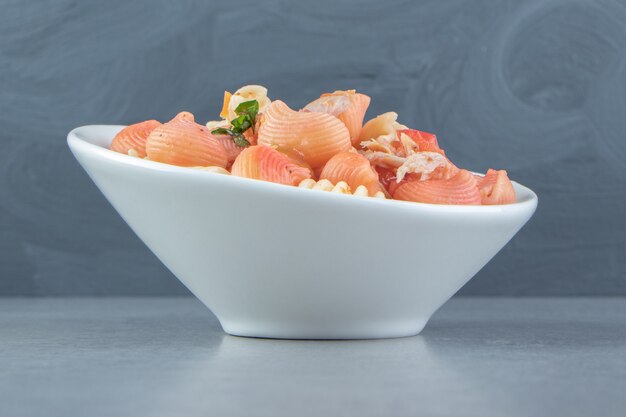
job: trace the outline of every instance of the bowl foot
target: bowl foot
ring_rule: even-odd
[[[220,321],[225,332],[234,336],[261,338],[282,339],[335,340],[396,338],[414,336],[420,333],[429,319],[421,319],[408,322],[402,321],[379,323],[356,323],[351,325],[345,324],[331,324],[327,323],[316,325],[297,323],[282,324],[274,323],[231,321],[226,320]]]

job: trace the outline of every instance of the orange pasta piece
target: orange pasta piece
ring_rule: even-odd
[[[223,119],[227,119],[229,114],[228,113],[229,104],[231,99],[232,95],[230,92],[226,91],[224,92],[223,105],[219,116],[223,118]]]
[[[229,164],[232,164],[236,158],[241,152],[244,148],[237,145],[235,143],[231,137],[227,135],[215,135],[215,137],[223,146],[226,153],[227,159]]]
[[[354,190],[358,188],[358,186],[363,185],[368,189],[369,195],[374,195],[383,189],[380,183],[378,174],[374,169],[366,158],[360,154],[353,152],[348,151],[341,152],[332,157],[326,164],[320,174],[320,179],[327,179],[334,184],[344,181]]]
[[[510,204],[516,202],[516,194],[513,186],[505,170],[497,170],[489,169],[483,177],[476,177],[481,198],[482,205],[487,205]]]
[[[304,179],[311,178],[311,174],[310,170],[297,164],[287,156],[276,150],[270,147],[261,145],[246,147],[239,155],[234,162],[231,170],[231,174],[237,176],[273,182],[288,185],[297,185]]]
[[[258,132],[258,144],[273,147],[281,151],[290,152],[295,152],[314,169],[320,168],[333,156],[337,153],[351,149],[350,134],[345,125],[337,118],[326,113],[305,111],[300,112],[292,110],[283,101],[273,101],[263,115]]]
[[[109,148],[111,150],[125,154],[128,154],[130,150],[134,150],[137,156],[143,159],[146,155],[146,141],[151,132],[156,128],[162,124],[155,120],[149,120],[128,126],[121,130],[114,138]]]
[[[213,166],[226,167],[228,163],[228,154],[221,140],[216,136],[211,134],[206,127],[195,123],[193,114],[186,112],[181,112],[175,118],[153,130],[146,141],[146,152],[149,159],[155,161],[181,166]]]
[[[398,186],[393,195],[394,199],[417,202],[435,204],[448,204],[481,205],[481,197],[475,177],[468,170],[460,170],[455,176],[449,179],[434,179],[423,181],[410,177]]]
[[[353,146],[358,146],[360,142],[359,135],[363,126],[364,117],[371,100],[369,96],[358,93],[354,90],[348,90],[346,91],[336,91],[333,93],[328,93],[322,94],[320,98],[308,104],[305,109],[310,111],[327,113],[335,116],[345,124],[349,132]]]

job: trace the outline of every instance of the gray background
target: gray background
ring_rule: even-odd
[[[467,295],[626,295],[626,168],[626,1],[378,1],[231,1],[220,4],[186,1],[29,2],[0,0],[0,295],[175,295],[188,293],[130,231],[71,157],[65,142],[66,133],[74,126],[99,123],[126,124],[150,118],[166,120],[182,109],[193,111],[200,120],[212,119],[220,109],[222,91],[250,83],[266,84],[271,93],[297,108],[327,90],[355,88],[373,96],[369,116],[395,109],[406,124],[437,133],[453,162],[479,172],[491,167],[508,169],[510,176],[536,190],[541,199],[536,217],[461,293]]]

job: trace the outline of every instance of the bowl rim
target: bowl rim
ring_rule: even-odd
[[[110,150],[102,144],[98,144],[98,138],[108,134],[107,140],[109,144],[117,132],[127,126],[123,125],[85,125],[72,129],[67,136],[67,143],[73,153],[89,155],[118,164],[161,173],[187,177],[196,181],[237,184],[244,187],[253,187],[257,189],[283,193],[294,196],[314,195],[318,198],[335,199],[341,199],[345,201],[367,201],[371,204],[381,204],[430,211],[460,213],[509,213],[523,211],[534,212],[538,202],[538,197],[534,191],[518,182],[512,181],[518,198],[515,203],[500,205],[449,205],[414,202],[399,200],[356,196],[325,192],[311,193],[303,193],[299,187],[229,175],[211,173],[206,171],[173,165],[134,157]]]

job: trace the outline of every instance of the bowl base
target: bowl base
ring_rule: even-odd
[[[349,325],[338,325],[332,326],[327,323],[323,328],[299,323],[282,324],[272,323],[221,321],[221,325],[226,333],[234,336],[260,338],[282,339],[317,340],[383,339],[388,338],[397,338],[414,336],[420,333],[426,325],[428,319],[417,320],[380,323],[373,323]]]

